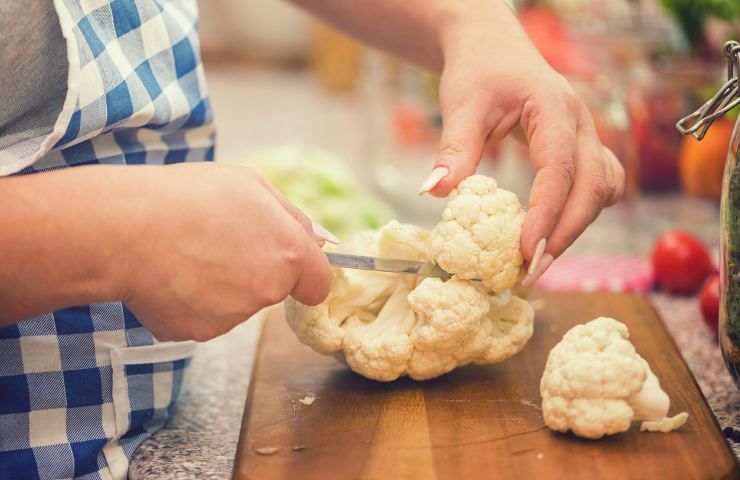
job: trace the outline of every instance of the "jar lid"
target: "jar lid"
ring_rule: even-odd
[[[676,123],[676,127],[681,134],[694,136],[698,141],[703,138],[715,119],[723,115],[736,106],[740,104],[740,43],[736,41],[727,41],[724,46],[723,52],[727,58],[727,81],[712,98],[693,113],[681,119]]]

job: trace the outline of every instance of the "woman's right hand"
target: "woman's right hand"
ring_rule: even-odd
[[[265,307],[278,303],[290,295],[305,304],[314,305],[324,300],[328,294],[332,278],[331,268],[320,247],[324,240],[333,240],[332,236],[311,221],[254,171],[244,167],[220,164],[193,163],[159,167],[143,167],[131,172],[131,198],[136,199],[128,214],[130,237],[120,247],[123,261],[118,282],[120,296],[141,322],[160,340],[206,340],[224,333]]]

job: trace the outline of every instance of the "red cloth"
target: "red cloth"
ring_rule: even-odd
[[[566,256],[556,260],[542,277],[536,283],[537,288],[546,291],[580,291],[645,292],[650,290],[654,280],[652,265],[648,259],[626,256]]]

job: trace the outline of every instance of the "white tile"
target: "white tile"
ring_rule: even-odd
[[[170,119],[176,119],[188,115],[191,110],[189,103],[180,86],[177,82],[172,82],[164,88],[164,93],[169,101],[171,110],[170,113]]]
[[[80,5],[84,13],[87,14],[107,4],[109,0],[80,0]]]
[[[59,371],[61,370],[61,360],[58,341],[56,336],[29,336],[20,338],[24,372],[29,373]]]
[[[65,408],[54,409],[33,411],[29,413],[29,428],[30,446],[33,447],[66,443],[68,441],[66,430],[66,409]]]
[[[141,33],[146,56],[147,58],[151,58],[156,54],[170,47],[171,45],[167,28],[161,15],[157,15],[152,18],[141,25],[139,29]]]
[[[116,68],[120,73],[123,79],[127,79],[134,70],[129,61],[126,55],[122,50],[119,41],[113,41],[106,48],[106,50]]]
[[[105,92],[103,84],[97,64],[97,62],[93,61],[82,67],[80,71],[78,92],[80,105],[83,108],[100,98],[104,96]]]
[[[94,332],[93,334],[95,346],[96,366],[104,366],[111,365],[111,361],[110,352],[112,349],[124,347],[126,346],[125,330],[114,330],[110,331],[102,331]]]
[[[106,403],[102,405],[102,419],[103,429],[105,434],[107,438],[112,438],[116,437],[117,431],[116,426],[115,411],[113,403]]]
[[[154,407],[155,409],[167,407],[172,399],[172,395],[173,375],[171,371],[166,371],[164,372],[157,372],[153,374],[154,392]]]

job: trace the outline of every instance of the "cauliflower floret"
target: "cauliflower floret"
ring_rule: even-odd
[[[335,269],[331,294],[327,300],[318,306],[306,307],[290,299],[285,302],[288,322],[300,341],[323,354],[333,354],[357,373],[376,380],[389,381],[404,375],[420,380],[436,377],[464,365],[472,363],[485,364],[503,361],[519,351],[532,334],[533,310],[526,301],[507,292],[496,295],[484,286],[454,277],[447,281],[429,277],[419,283],[420,277],[354,270]],[[416,227],[392,223],[381,234],[371,235],[363,232],[361,241],[349,243],[354,252],[390,251],[419,258],[419,251],[412,248],[411,238],[424,239],[424,234]],[[368,240],[380,243],[384,237],[382,246],[368,244]]]
[[[418,314],[419,322],[411,334],[412,338],[417,349],[449,354],[459,351],[481,326],[490,308],[488,298],[468,282],[453,278],[445,283],[440,278],[425,278],[408,297],[408,304],[412,310]]]
[[[532,337],[534,329],[534,310],[530,303],[519,297],[508,295],[508,302],[501,304],[502,299],[497,297],[490,301],[491,305],[487,319],[490,325],[489,346],[475,363],[481,364],[498,363],[518,353]]]
[[[430,231],[417,226],[408,224],[402,224],[393,220],[378,231],[377,248],[380,256],[388,258],[395,258],[420,261],[425,261],[429,259],[427,244]]]
[[[376,318],[368,322],[364,322],[356,316],[351,317],[347,323],[347,334],[344,345],[344,358],[351,369],[364,376],[382,381],[394,380],[404,373],[414,348],[408,334],[417,322],[414,313],[408,308],[407,299],[410,292],[402,289],[395,292],[388,300]]]
[[[494,179],[480,175],[475,175],[465,179],[450,194],[440,222],[432,232],[430,239],[430,252],[433,259],[445,270],[463,279],[480,279],[484,284],[495,292],[502,292],[512,287],[518,281],[523,260],[520,250],[520,236],[525,213],[517,197],[511,192],[499,188]]]
[[[534,311],[528,302],[512,294],[508,289],[516,282],[522,262],[519,240],[524,213],[516,197],[510,192],[499,189],[493,179],[476,175],[465,180],[451,194],[441,222],[432,232],[416,226],[392,221],[378,231],[364,231],[342,245],[342,251],[358,255],[380,256],[418,261],[431,261],[433,256],[442,267],[456,276],[445,282],[440,279],[365,271],[335,269],[331,295],[322,304],[312,307],[302,306],[290,298],[286,303],[288,322],[300,341],[323,354],[333,354],[355,371],[369,378],[386,381],[407,375],[420,380],[434,377],[471,363],[488,364],[502,361],[519,352],[532,335]],[[468,281],[479,277],[484,284]]]
[[[415,349],[409,364],[408,375],[415,379],[421,380],[437,376],[469,363],[490,346],[490,332],[484,325],[490,304],[488,298],[468,282],[453,278],[446,282],[436,278],[427,278],[408,296],[408,304],[417,315],[419,321],[411,333],[411,339]]]
[[[666,418],[671,402],[647,362],[638,354],[629,340],[629,332],[625,325],[611,318],[600,317],[585,324],[576,326],[567,332],[559,344],[550,352],[540,386],[544,420],[548,427],[563,432],[570,430],[578,436],[595,439],[628,430],[633,420],[656,420]]]

